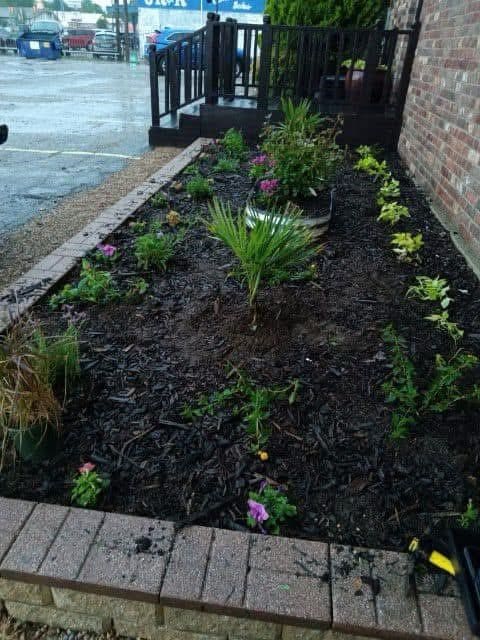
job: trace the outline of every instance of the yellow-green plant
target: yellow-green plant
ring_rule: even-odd
[[[193,199],[198,200],[208,198],[213,195],[213,191],[211,183],[209,179],[202,176],[199,174],[194,176],[187,182],[186,187],[187,192]]]
[[[391,177],[390,171],[389,171],[385,160],[379,162],[374,156],[368,155],[362,157],[355,163],[354,168],[357,170],[365,172],[369,175],[384,179],[385,181]]]
[[[411,262],[419,258],[418,254],[423,245],[423,237],[421,233],[414,235],[408,232],[403,232],[399,233],[396,233],[392,235],[391,243],[394,248],[393,250],[400,261],[407,262]]]
[[[392,178],[384,182],[377,195],[377,202],[379,206],[381,206],[388,202],[389,202],[401,196],[400,195],[399,181]]]
[[[155,268],[162,271],[166,270],[168,262],[173,256],[175,251],[175,247],[178,241],[177,237],[172,234],[165,234],[160,231],[158,232],[151,232],[137,237],[135,241],[135,257],[137,258],[138,266],[143,269]]]
[[[463,337],[464,331],[459,327],[457,323],[450,320],[448,310],[444,310],[444,311],[426,316],[426,319],[434,323],[438,329],[444,331],[456,342]]]
[[[232,251],[239,261],[238,273],[246,280],[249,293],[248,298],[250,306],[254,305],[261,284],[277,284],[284,281],[304,278],[307,266],[320,250],[312,245],[312,235],[298,221],[298,214],[288,205],[282,212],[268,211],[262,219],[252,220],[252,230],[247,222],[248,215],[245,210],[240,210],[236,216],[232,213],[230,205],[215,200],[210,207],[211,220],[206,223],[209,231],[216,237],[223,241]]]
[[[224,151],[225,155],[240,162],[244,160],[248,152],[248,147],[245,142],[242,132],[236,129],[230,128],[219,141]]]
[[[439,302],[442,309],[446,309],[452,300],[448,295],[450,288],[446,279],[440,278],[438,275],[436,278],[432,278],[425,276],[417,276],[416,279],[417,284],[409,287],[406,296],[409,297],[414,297],[422,301]]]
[[[403,218],[407,218],[410,217],[409,211],[407,207],[399,204],[396,202],[392,202],[390,203],[386,203],[382,205],[380,214],[377,219],[379,221],[386,222],[393,226]]]
[[[472,499],[469,499],[465,510],[460,516],[458,520],[459,525],[463,528],[468,528],[475,524],[479,521],[480,517],[480,512],[478,508],[474,505]]]

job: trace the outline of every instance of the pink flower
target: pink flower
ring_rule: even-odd
[[[113,257],[117,250],[113,245],[107,244],[100,244],[102,243],[98,244],[96,248],[106,257]]]
[[[277,179],[265,179],[260,182],[259,186],[261,191],[270,196],[274,194],[277,189],[279,184],[279,180]]]
[[[270,517],[263,504],[262,504],[251,499],[248,499],[249,514],[256,522],[260,524],[265,521]]]
[[[89,473],[95,469],[96,465],[90,462],[87,462],[78,468],[78,472],[81,474]]]
[[[262,154],[255,157],[251,160],[251,164],[261,166],[259,165],[263,165],[267,162],[268,158],[266,154]]]

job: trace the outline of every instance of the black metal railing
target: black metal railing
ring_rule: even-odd
[[[369,29],[343,29],[273,25],[265,15],[263,24],[238,23],[230,18],[222,22],[217,14],[209,13],[206,26],[174,43],[160,52],[150,51],[150,72],[152,95],[152,125],[159,126],[160,118],[168,114],[174,114],[182,107],[203,99],[208,104],[217,104],[220,99],[248,98],[256,100],[257,109],[269,109],[277,107],[281,96],[311,99],[320,111],[340,113],[344,112],[394,110],[400,117],[405,100],[420,27],[418,22],[410,29],[385,29],[379,26]]]

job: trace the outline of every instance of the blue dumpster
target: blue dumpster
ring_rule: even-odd
[[[61,24],[53,20],[38,20],[33,22],[31,26],[28,30],[21,34],[17,41],[17,48],[20,55],[29,58],[41,58],[53,60],[58,59],[62,53],[62,44],[61,37],[62,29]]]

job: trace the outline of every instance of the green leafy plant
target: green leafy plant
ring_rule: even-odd
[[[230,248],[239,261],[239,274],[247,281],[249,305],[253,307],[260,287],[266,284],[277,284],[283,281],[305,277],[305,268],[318,253],[318,249],[312,246],[311,235],[303,226],[298,224],[297,217],[288,206],[281,214],[273,211],[266,213],[264,220],[252,220],[253,228],[249,231],[246,211],[239,211],[236,217],[232,214],[230,206],[215,200],[210,207],[211,219],[207,224],[208,230]]]
[[[137,278],[130,287],[127,291],[126,295],[127,299],[134,300],[139,299],[145,295],[149,288],[149,285],[144,278]]]
[[[189,180],[186,185],[186,191],[193,199],[198,200],[208,198],[213,195],[213,191],[212,186],[210,180],[200,175],[196,175]]]
[[[452,300],[448,295],[450,288],[446,280],[439,277],[433,278],[425,276],[417,276],[416,279],[417,284],[409,287],[406,296],[409,297],[414,297],[420,300],[424,301],[439,302],[442,309],[446,309]]]
[[[191,421],[206,415],[213,415],[220,408],[230,405],[234,415],[239,416],[245,424],[246,432],[251,443],[252,451],[258,452],[267,444],[270,434],[268,420],[271,414],[271,407],[274,402],[282,400],[288,400],[289,404],[295,404],[300,386],[299,380],[295,380],[284,386],[260,387],[256,385],[246,376],[241,372],[235,370],[237,374],[237,379],[234,384],[208,396],[204,395],[200,396],[195,406],[185,406],[182,411],[182,416],[186,419]]]
[[[392,235],[391,243],[399,260],[405,262],[411,262],[414,260],[418,260],[419,256],[419,252],[424,243],[422,234],[413,235],[408,232],[402,232],[400,233],[396,233]]]
[[[224,135],[219,142],[222,147],[224,152],[227,157],[235,159],[240,162],[244,160],[248,152],[248,148],[242,134],[238,129],[230,128]]]
[[[386,203],[382,205],[380,214],[377,219],[379,221],[386,222],[393,225],[400,221],[402,218],[406,218],[410,217],[409,211],[407,207],[400,205],[396,202],[392,202],[390,203]]]
[[[164,234],[161,232],[151,232],[137,237],[135,241],[135,256],[137,260],[139,268],[147,270],[147,269],[154,268],[165,272],[168,263],[175,253],[175,247],[178,241],[178,236],[171,234]]]
[[[276,488],[265,482],[263,482],[259,492],[249,492],[247,520],[247,525],[252,528],[259,527],[261,531],[266,531],[277,536],[280,532],[280,525],[290,518],[295,516],[297,512],[296,507],[290,503],[287,496],[280,488]]]
[[[461,389],[460,383],[465,374],[478,365],[479,360],[476,356],[459,351],[447,361],[441,354],[436,355],[433,371],[425,388],[421,390],[416,381],[416,373],[414,365],[407,355],[407,345],[390,324],[383,332],[383,338],[389,350],[392,370],[387,379],[382,386],[387,402],[396,405],[391,421],[391,437],[397,439],[406,437],[411,427],[415,425],[419,417],[427,413],[442,413],[450,409],[460,402],[475,403],[480,403],[480,385],[475,385]]]
[[[27,318],[16,322],[0,339],[0,440],[1,450],[0,469],[2,468],[8,441],[10,436],[37,427],[45,431],[48,427],[59,428],[62,405],[58,397],[65,397],[70,384],[80,373],[79,358],[78,329],[71,325],[64,333],[54,336],[47,336],[40,325]]]
[[[456,342],[463,337],[464,331],[454,322],[449,319],[449,313],[447,309],[438,313],[434,313],[424,318],[434,323],[438,329],[444,331]]]
[[[217,162],[213,169],[214,173],[222,173],[220,172],[230,173],[238,171],[240,164],[239,160],[235,158],[224,157],[220,157]]]
[[[159,191],[150,199],[150,204],[155,208],[162,208],[167,206],[168,204],[168,199],[165,194]]]
[[[78,473],[73,480],[73,485],[71,493],[71,502],[81,507],[92,507],[96,506],[100,495],[110,484],[109,480],[95,471],[95,465],[91,463],[86,463],[78,469]]]
[[[134,221],[129,224],[129,228],[131,229],[133,233],[142,233],[145,231],[146,227],[146,222]]]
[[[355,150],[355,151],[360,158],[363,158],[371,156],[376,158],[377,154],[376,148],[374,146],[364,145],[359,145]]]
[[[77,301],[98,303],[105,303],[118,297],[119,293],[116,287],[111,274],[109,272],[101,270],[91,264],[88,260],[83,259],[80,274],[80,278],[76,285],[66,284],[59,293],[52,295],[49,301],[49,305],[53,309],[57,308],[62,304]]]
[[[270,159],[270,168],[265,177],[276,181],[274,197],[283,201],[293,198],[313,196],[330,184],[344,156],[336,141],[340,128],[340,121],[327,125],[328,120],[321,120],[317,114],[310,113],[311,105],[307,100],[295,105],[291,100],[282,100],[282,107],[284,121],[278,124],[267,124],[262,133],[262,150]]]
[[[469,499],[465,510],[460,516],[458,520],[459,525],[463,528],[468,528],[474,525],[479,521],[480,517],[480,512],[478,508],[474,505],[472,499]]]
[[[392,178],[384,182],[377,195],[377,202],[380,207],[387,203],[400,197],[399,181]]]
[[[372,155],[364,155],[355,163],[354,168],[359,171],[363,171],[369,175],[385,180],[389,180],[391,177],[390,171],[389,171],[385,160],[380,162]]]

